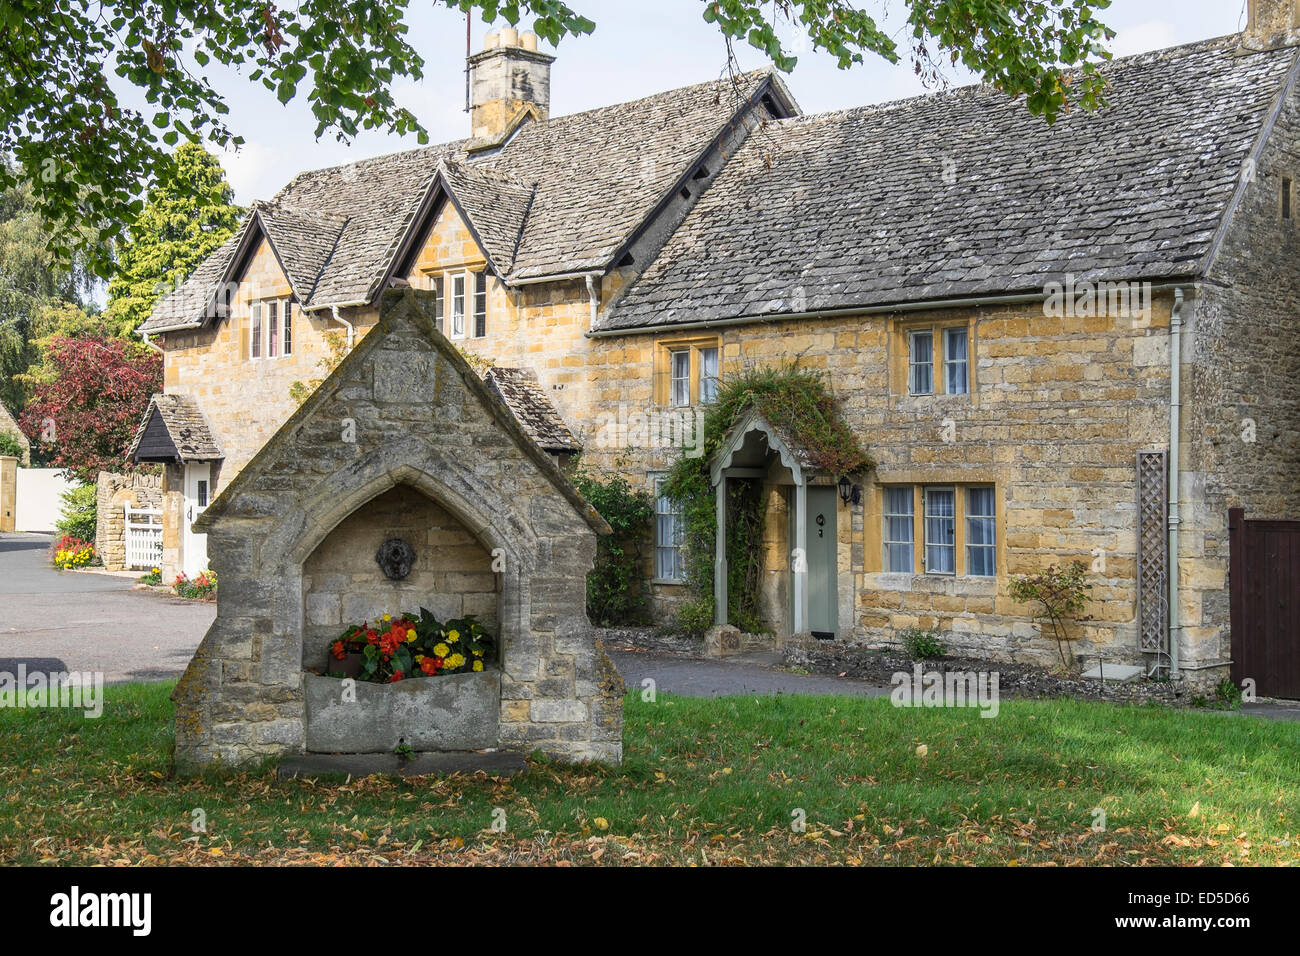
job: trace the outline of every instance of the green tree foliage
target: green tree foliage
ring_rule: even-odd
[[[196,143],[182,143],[171,156],[165,172],[158,177],[139,216],[129,226],[129,241],[119,250],[117,265],[109,285],[106,315],[112,332],[122,335],[131,334],[147,319],[159,298],[178,287],[198,265],[235,232],[245,211],[232,203],[233,193],[216,158]]]
[[[21,377],[39,356],[35,330],[45,309],[67,303],[81,304],[90,294],[95,280],[82,259],[76,258],[61,266],[47,248],[50,230],[39,215],[31,185],[18,181],[0,192],[0,399],[13,410],[21,409],[27,398],[26,387]]]
[[[56,529],[63,534],[72,536],[91,543],[95,541],[97,525],[97,486],[91,482],[61,493],[61,515],[56,524]]]
[[[1089,569],[1079,560],[1063,568],[1053,565],[1035,574],[1013,576],[1008,585],[1008,593],[1015,600],[1026,603],[1037,603],[1041,609],[1041,616],[1046,618],[1051,625],[1063,668],[1073,669],[1075,660],[1066,625],[1068,620],[1085,621],[1091,619],[1083,614],[1092,585],[1084,579]]]
[[[59,228],[50,233],[50,247],[68,261],[74,249],[92,245],[68,228],[75,223],[99,223],[113,239],[142,211],[141,187],[167,166],[167,149],[185,140],[235,148],[243,141],[228,119],[229,107],[205,72],[214,63],[240,70],[285,104],[305,89],[320,137],[329,131],[344,141],[374,128],[428,139],[414,114],[397,104],[391,92],[396,81],[422,79],[424,62],[407,40],[407,0],[309,0],[282,6],[251,0],[111,0],[89,5],[58,0],[8,0],[0,6],[0,153],[14,155],[22,172],[0,168],[0,189],[26,178],[36,184],[40,213]],[[918,71],[933,70],[941,59],[961,64],[1011,96],[1025,95],[1027,108],[1051,120],[1075,103],[1089,109],[1102,102],[1105,84],[1091,62],[1108,56],[1102,44],[1113,35],[1095,16],[1110,0],[895,0],[906,12],[911,35],[906,51],[880,28],[857,0],[705,0],[702,15],[728,39],[749,43],[787,72],[797,63],[778,36],[790,24],[846,68],[874,54],[895,62],[909,56]],[[561,0],[434,0],[437,5],[516,24],[525,19],[545,41],[594,31],[595,24]],[[145,103],[143,111],[125,105],[118,93],[128,88]],[[107,275],[111,259],[96,249],[95,263]]]
[[[593,624],[604,627],[647,623],[649,619],[645,581],[645,556],[641,547],[648,537],[654,507],[647,492],[635,490],[621,475],[601,476],[579,466],[570,475],[576,487],[610,525],[614,534],[599,539],[595,564],[587,579],[587,616]]]

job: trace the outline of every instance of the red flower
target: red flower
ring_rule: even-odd
[[[442,661],[431,656],[427,656],[421,661],[420,666],[425,675],[430,676],[436,675],[441,666]]]
[[[389,682],[398,682],[402,680],[404,676],[402,671],[396,670],[391,678]]]
[[[336,641],[332,648],[333,656],[337,659],[342,660],[345,656],[345,644],[341,641]]]

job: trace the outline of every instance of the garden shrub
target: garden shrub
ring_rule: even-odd
[[[0,456],[9,456],[18,458],[21,461],[24,457],[24,449],[16,437],[9,433],[0,433]]]
[[[62,508],[61,516],[56,525],[57,531],[88,541],[94,541],[96,533],[97,519],[97,488],[93,485],[82,485],[61,494]]]
[[[938,629],[924,629],[914,626],[904,629],[899,635],[899,639],[904,649],[912,659],[918,661],[935,659],[943,657],[947,651],[946,645],[940,640]]]
[[[653,515],[652,499],[648,493],[636,490],[625,478],[617,475],[603,477],[586,470],[579,462],[569,474],[576,487],[613,529],[613,534],[599,538],[593,570],[587,576],[587,615],[592,623],[601,627],[636,625],[649,623],[648,595],[645,578],[645,556],[642,545],[647,541]]]

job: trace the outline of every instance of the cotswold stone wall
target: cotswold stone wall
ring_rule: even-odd
[[[420,494],[449,516],[488,554],[500,556],[502,570],[495,582],[501,662],[499,747],[571,760],[621,760],[622,682],[584,614],[585,574],[593,565],[597,531],[608,528],[556,471],[548,457],[529,443],[505,407],[489,394],[453,348],[432,330],[427,294],[386,295],[387,316],[299,412],[294,415],[200,519],[198,531],[208,534],[209,561],[221,580],[217,618],[176,689],[178,764],[243,763],[304,750],[304,636],[307,629],[304,593],[314,593],[318,576],[307,572],[311,557],[336,529],[353,534],[346,521],[376,501],[373,526],[379,526],[390,501],[382,496]],[[462,603],[482,593],[476,580],[458,594]],[[363,580],[345,586],[350,595],[374,590]],[[372,608],[391,596],[372,593],[362,599]],[[466,566],[480,574],[477,557]],[[449,595],[428,592],[428,602]]]
[[[107,570],[121,570],[125,569],[125,519],[124,508],[128,503],[134,508],[161,509],[163,501],[162,475],[124,474],[99,472],[96,497],[97,517],[95,548]]]
[[[1184,660],[1195,665],[1222,663],[1216,676],[1227,676],[1226,662],[1232,657],[1230,630],[1228,509],[1244,507],[1248,519],[1300,520],[1300,355],[1295,346],[1300,339],[1300,228],[1300,96],[1290,93],[1260,158],[1244,173],[1240,201],[1219,249],[1210,277],[1186,311],[1184,401],[1181,437],[1183,449],[1181,548],[1186,566],[1180,584]],[[1284,179],[1292,182],[1291,219],[1284,218],[1282,206]]]
[[[1047,316],[1042,304],[743,325],[718,329],[724,377],[752,367],[791,363],[824,371],[851,427],[879,464],[865,481],[862,505],[838,507],[840,637],[886,645],[908,626],[938,627],[954,651],[1049,664],[1056,659],[1056,642],[1040,634],[1032,609],[1008,597],[1009,577],[1079,560],[1090,566],[1103,554],[1086,614],[1092,619],[1071,629],[1077,654],[1127,662],[1140,662],[1136,633],[1136,455],[1139,450],[1168,448],[1168,323],[1172,299],[1157,295],[1149,314]],[[994,485],[997,501],[997,574],[991,578],[882,572],[882,485]],[[655,344],[676,338],[670,329],[657,334],[594,339],[587,371],[602,398],[576,418],[654,406],[652,367]],[[913,397],[906,394],[906,332],[912,328],[952,326],[967,328],[971,339],[971,394]],[[632,479],[667,467],[675,455],[665,450],[595,449],[584,452],[592,464],[626,471]],[[775,523],[768,545],[765,599],[774,616],[784,610],[788,558]]]

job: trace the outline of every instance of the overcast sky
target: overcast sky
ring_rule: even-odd
[[[720,32],[701,18],[702,0],[569,0],[569,5],[598,24],[592,36],[565,39],[555,52],[552,80],[552,115],[560,115],[625,101],[718,77],[725,69],[726,55]],[[270,198],[298,172],[415,146],[415,139],[368,133],[346,146],[328,134],[318,142],[304,92],[287,106],[281,106],[270,92],[232,72],[212,75],[231,106],[231,125],[247,140],[240,152],[221,156],[239,203]],[[465,16],[427,0],[413,0],[409,17],[410,40],[426,61],[424,81],[399,85],[394,94],[419,117],[435,143],[466,137],[470,123],[464,109]],[[1244,24],[1246,0],[1116,0],[1101,19],[1118,32],[1112,50],[1119,56],[1235,33]],[[797,68],[785,80],[805,112],[818,112],[891,100],[926,92],[907,62],[894,65],[878,58],[842,72],[828,56],[802,51]],[[898,0],[861,0],[897,39],[901,39]],[[743,44],[735,47],[745,69],[765,65],[764,57]],[[489,26],[474,19],[472,48],[479,50]],[[952,82],[970,81],[954,72]]]

